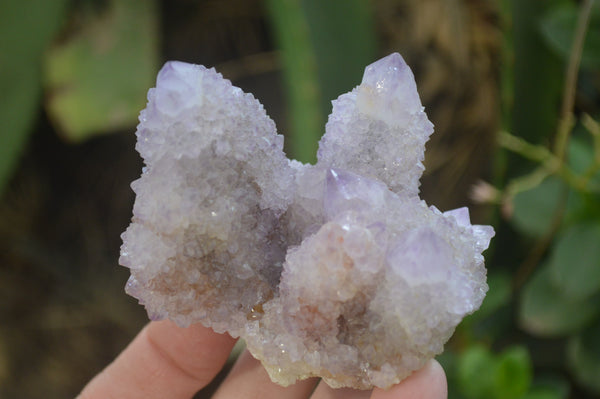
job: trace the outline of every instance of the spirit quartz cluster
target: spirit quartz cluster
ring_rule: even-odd
[[[146,163],[141,178],[131,184],[136,194],[132,223],[123,235],[120,263],[132,270],[125,290],[145,306],[152,320],[169,318],[182,327],[198,322],[215,330],[244,338],[251,353],[262,362],[273,381],[283,385],[317,375],[333,387],[384,388],[397,383],[439,353],[461,319],[479,307],[487,291],[483,252],[494,233],[490,226],[471,225],[467,208],[441,212],[418,197],[425,143],[434,129],[421,105],[412,72],[399,54],[394,53],[367,67],[361,85],[336,99],[319,147],[316,166],[287,159],[283,151],[283,139],[261,105],[251,94],[244,93],[212,69],[180,62],[168,62],[159,73],[156,87],[149,90],[147,108],[140,113],[136,147]]]

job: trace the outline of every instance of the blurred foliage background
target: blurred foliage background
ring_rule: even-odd
[[[498,234],[486,254],[490,290],[481,310],[465,319],[439,359],[448,373],[450,398],[555,399],[600,397],[600,66],[600,3],[596,0],[139,0],[3,0],[0,4],[0,312],[0,398],[71,398],[124,347],[146,321],[145,311],[122,291],[128,273],[117,265],[121,233],[129,222],[134,197],[128,184],[139,175],[142,164],[134,150],[136,118],[161,64],[169,58],[216,67],[226,77],[261,100],[286,137],[287,154],[311,163],[333,99],[359,84],[364,66],[393,51],[399,51],[413,69],[425,108],[437,129],[428,146],[422,189],[425,200],[443,210],[469,205],[477,222],[493,224]],[[211,387],[197,397],[208,397]]]

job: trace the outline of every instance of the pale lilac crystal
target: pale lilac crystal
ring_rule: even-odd
[[[336,214],[354,209],[358,211],[363,211],[366,206],[378,209],[384,206],[386,198],[391,194],[387,186],[379,181],[367,178],[343,170],[331,169],[327,169],[326,176],[325,191],[323,201],[325,216],[332,219]]]
[[[366,68],[364,74],[361,86],[357,92],[357,101],[358,107],[362,112],[371,116],[375,119],[381,119],[391,126],[405,127],[410,125],[413,116],[423,111],[412,72],[398,53],[393,53]]]
[[[147,164],[140,179],[131,184],[137,195],[132,223],[124,234],[120,263],[132,270],[125,290],[145,306],[151,319],[170,318],[183,327],[196,322],[244,338],[251,353],[261,361],[274,381],[284,385],[313,376],[321,376],[330,386],[364,388],[394,385],[441,351],[462,317],[478,309],[487,289],[482,253],[493,235],[492,227],[471,225],[466,207],[443,213],[417,198],[425,143],[433,129],[422,108],[412,73],[399,54],[393,54],[367,67],[361,86],[337,99],[319,147],[318,162],[314,166],[288,160],[282,151],[283,140],[257,100],[233,86],[212,69],[178,62],[168,62],[158,75],[156,88],[148,92],[148,105],[140,116],[137,148]]]
[[[326,126],[326,133],[321,139],[318,153],[319,163],[336,168],[350,170],[356,173],[381,180],[394,192],[403,191],[408,195],[418,196],[419,179],[424,169],[422,162],[424,158],[425,144],[433,130],[433,126],[427,118],[419,99],[412,73],[407,65],[398,53],[394,53],[366,67],[361,85],[333,102],[333,110]]]

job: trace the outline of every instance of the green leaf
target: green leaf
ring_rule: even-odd
[[[510,24],[513,41],[514,57],[506,62],[513,67],[513,80],[512,85],[514,89],[513,97],[514,101],[511,111],[513,116],[512,125],[508,128],[513,134],[535,144],[546,143],[550,134],[555,131],[558,120],[557,108],[563,93],[564,66],[559,57],[550,50],[539,33],[538,26],[539,19],[553,7],[565,0],[510,0],[512,11]],[[530,167],[531,163],[512,155],[508,160],[508,176],[521,175],[526,166]]]
[[[546,388],[535,388],[521,397],[520,399],[564,399],[565,397],[558,391]]]
[[[509,303],[511,296],[511,283],[510,276],[505,273],[493,273],[488,276],[488,282],[489,289],[479,310],[472,314],[467,316],[461,323],[459,327],[460,330],[465,329],[469,331],[474,331],[476,323],[480,323],[489,318],[498,310]]]
[[[42,54],[62,22],[67,2],[63,0],[50,1],[44,0],[32,0],[25,2],[21,0],[2,0],[0,4],[0,145],[0,193],[10,177],[25,145],[30,131],[33,126],[38,108],[41,92],[40,66]]]
[[[550,48],[566,60],[570,54],[579,12],[578,8],[573,2],[569,2],[553,8],[541,19],[540,28],[543,37]],[[582,67],[587,68],[595,68],[600,67],[600,4],[596,2],[592,12],[589,25],[584,44],[581,60]]]
[[[460,357],[458,363],[458,380],[461,388],[461,392],[469,399],[489,398],[493,396],[496,365],[494,357],[489,350],[481,346],[471,346]]]
[[[371,5],[363,0],[269,0],[265,3],[282,58],[290,118],[289,150],[292,156],[303,162],[315,162],[317,143],[323,132],[327,114],[331,111],[331,101],[340,94],[350,90],[359,83],[365,66],[374,60],[376,45],[375,32],[372,18]]]
[[[600,212],[596,204],[597,199],[593,198],[593,194],[581,193],[569,188],[562,180],[555,176],[550,176],[533,189],[517,193],[513,201],[514,209],[511,221],[516,229],[523,234],[533,237],[540,237],[550,231],[554,218],[558,211],[564,196],[566,194],[565,212],[562,225],[582,220],[587,220]],[[577,168],[584,168],[588,166],[585,159],[575,161]],[[593,202],[591,208],[589,202],[590,197]],[[576,143],[572,148],[580,147]],[[579,149],[572,149],[576,153]]]
[[[567,201],[567,211],[563,220],[565,225],[569,225],[592,220],[596,220],[600,221],[600,208],[598,205],[600,198],[597,193],[591,192],[585,192],[570,190]],[[569,141],[568,150],[568,159],[569,167],[577,174],[582,176],[588,173],[594,161],[594,149],[593,144],[589,139],[589,133],[587,133],[581,124],[577,124]],[[600,170],[590,177],[588,187],[593,186],[597,187],[600,186]]]
[[[376,56],[376,39],[371,4],[363,0],[302,0],[303,8],[307,17],[311,42],[315,52],[319,82],[321,89],[322,112],[326,115],[331,112],[331,101],[335,99],[341,94],[349,91],[360,83],[365,66],[373,62]]]
[[[555,214],[560,204],[562,194],[566,186],[562,181],[555,177],[549,177],[536,187],[530,190],[518,193],[514,199],[514,211],[512,221],[515,227],[520,231],[531,236],[542,236],[550,229]]]
[[[582,126],[578,124],[574,130],[573,135],[569,141],[568,150],[568,161],[569,165],[574,172],[579,175],[586,175],[590,170],[594,163],[594,145],[584,132]],[[600,171],[598,171],[589,177],[590,179],[587,186],[600,187]]]
[[[581,300],[600,292],[600,223],[584,223],[569,227],[557,240],[553,248],[550,264],[551,275],[555,286],[560,289],[563,295],[573,300]]]
[[[436,360],[440,363],[445,371],[448,382],[448,397],[455,399],[465,399],[460,391],[461,388],[458,382],[457,372],[458,368],[459,355],[450,348],[446,348],[446,350],[440,355],[436,356]]]
[[[548,265],[540,265],[536,272],[524,287],[519,304],[519,322],[522,328],[533,334],[548,337],[564,335],[575,332],[590,322],[594,317],[600,313],[600,307],[597,299],[575,300],[564,295],[563,291],[556,285],[552,275],[552,271]]]
[[[569,165],[574,172],[578,174],[583,174],[594,161],[593,145],[589,141],[582,138],[575,134],[575,131],[573,135],[570,139],[568,146],[568,157]],[[579,124],[575,130],[581,130],[580,126]]]
[[[302,8],[302,0],[266,0],[265,4],[278,46],[280,50],[284,69],[284,79],[289,107],[290,131],[288,135],[289,151],[291,156],[302,162],[315,162],[317,144],[323,130],[325,116],[320,107],[321,99],[321,94],[318,80],[316,56],[311,42],[308,22]]]
[[[488,316],[494,312],[499,308],[509,303],[511,296],[511,284],[510,275],[503,273],[495,273],[489,275],[488,280],[489,291],[488,291],[484,300],[479,310],[474,314],[480,314],[480,317],[484,317]]]
[[[153,84],[157,69],[157,11],[155,1],[110,0],[101,11],[94,9],[82,9],[81,28],[50,51],[45,61],[45,85],[49,92],[47,108],[58,129],[68,140],[76,142],[84,140],[92,135],[135,126],[138,112],[144,107],[147,89]]]
[[[567,399],[571,390],[569,383],[562,374],[550,373],[552,374],[547,374],[537,375],[530,390],[522,399]]]
[[[568,348],[568,365],[578,381],[589,389],[594,391],[600,394],[600,319],[597,319],[593,324],[580,334],[570,340]]]
[[[525,348],[521,347],[514,347],[506,350],[500,355],[496,369],[494,381],[495,387],[494,392],[497,399],[515,399],[519,398],[529,390],[532,378],[532,366],[529,354]]]

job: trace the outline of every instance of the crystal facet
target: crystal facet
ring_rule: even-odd
[[[137,148],[146,163],[141,178],[131,183],[136,195],[132,223],[123,235],[120,263],[132,270],[125,290],[146,307],[151,320],[170,318],[183,327],[199,322],[216,330],[244,338],[251,353],[262,362],[273,380],[283,385],[316,375],[334,387],[388,387],[403,379],[441,351],[461,319],[479,307],[487,290],[482,254],[494,233],[492,227],[471,225],[466,207],[443,213],[418,198],[419,179],[422,173],[425,144],[433,130],[421,104],[412,73],[400,55],[395,53],[367,67],[361,85],[333,102],[333,110],[320,143],[316,166],[288,160],[283,152],[283,139],[257,99],[235,87],[212,69],[180,62],[168,62],[158,74],[156,88],[149,90],[147,108],[140,113]]]

